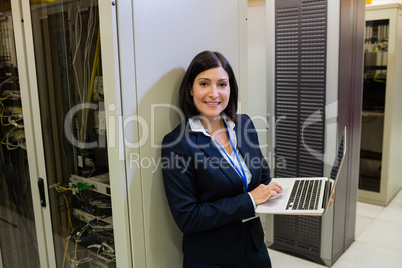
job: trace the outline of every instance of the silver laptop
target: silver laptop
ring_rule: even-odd
[[[282,185],[283,191],[280,195],[273,196],[264,203],[257,206],[256,213],[265,214],[277,214],[300,215],[324,215],[328,209],[332,193],[334,191],[336,183],[339,178],[339,176],[346,152],[346,126],[340,141],[336,157],[329,177],[295,178],[273,178],[272,181]]]

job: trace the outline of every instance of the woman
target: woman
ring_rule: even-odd
[[[280,185],[271,182],[269,167],[260,150],[256,131],[250,118],[245,115],[236,115],[238,96],[238,87],[234,73],[228,61],[218,52],[205,51],[200,53],[192,60],[182,81],[179,93],[181,108],[187,119],[164,138],[162,152],[163,159],[162,168],[166,194],[172,214],[183,235],[184,267],[271,267],[270,259],[264,243],[264,235],[259,217],[255,217],[255,206],[282,192]]]

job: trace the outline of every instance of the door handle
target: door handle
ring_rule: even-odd
[[[40,197],[41,206],[44,207],[46,207],[46,203],[44,187],[44,182],[42,178],[39,178],[38,183],[38,185]]]

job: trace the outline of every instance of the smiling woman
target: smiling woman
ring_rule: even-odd
[[[264,241],[264,234],[260,220],[255,214],[255,206],[265,201],[271,196],[282,192],[281,186],[276,183],[271,183],[270,171],[258,144],[257,133],[251,120],[247,115],[236,115],[238,90],[237,82],[229,62],[218,52],[204,51],[195,56],[187,70],[180,87],[180,106],[187,118],[173,131],[166,135],[163,141],[161,165],[167,199],[173,216],[183,235],[184,267],[244,267],[267,268],[272,266]]]

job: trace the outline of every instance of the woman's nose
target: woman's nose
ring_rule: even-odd
[[[218,89],[216,85],[212,85],[211,88],[210,93],[210,97],[211,97],[215,99],[218,97]]]

